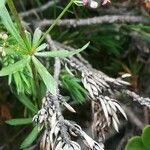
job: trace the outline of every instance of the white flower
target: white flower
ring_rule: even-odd
[[[91,1],[90,6],[92,8],[97,8],[98,6],[98,2],[94,1]]]

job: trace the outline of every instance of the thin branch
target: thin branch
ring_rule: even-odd
[[[148,24],[150,23],[150,19],[146,17],[140,16],[121,15],[104,15],[106,16],[92,17],[94,18],[80,19],[63,19],[58,21],[57,25],[60,26],[74,27],[83,26],[98,24],[107,23],[141,23]],[[34,21],[37,22],[34,24],[38,27],[42,27],[49,26],[49,24],[52,24],[53,20],[49,20],[45,19],[43,20],[38,22]]]
[[[47,9],[51,6],[54,5],[54,4],[59,2],[59,0],[54,0],[56,1],[49,1],[43,5],[37,8],[34,8],[24,12],[22,12],[19,14],[23,17],[25,17],[36,13],[41,12]]]
[[[135,92],[128,90],[123,90],[122,92],[126,95],[133,99],[133,101],[135,101],[139,103],[144,106],[148,106],[146,107],[150,108],[150,98],[147,97],[147,98],[142,97],[135,93]]]
[[[61,68],[61,65],[60,60],[57,56],[55,59],[54,70],[54,79],[55,79],[57,83],[57,87],[58,89],[59,76]],[[51,38],[49,34],[46,38],[46,39],[53,51],[58,49],[56,47],[56,46],[52,39]]]

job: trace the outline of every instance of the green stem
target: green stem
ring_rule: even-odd
[[[7,3],[11,12],[14,17],[17,24],[18,28],[20,32],[20,34],[23,39],[24,40],[27,47],[27,49],[29,44],[26,42],[28,41],[25,33],[25,30],[21,22],[21,20],[15,6],[13,2],[13,0],[7,0]]]
[[[60,14],[54,21],[44,34],[41,38],[38,44],[38,47],[41,43],[52,29],[53,29],[59,20],[60,18],[61,20],[61,18],[70,7],[73,3],[74,1],[75,0],[71,0],[68,4],[63,10]]]
[[[40,90],[39,86],[39,82],[38,77],[37,70],[36,70],[34,65],[32,61],[31,64],[32,68],[33,78],[35,82],[35,92],[36,90],[35,95],[33,93],[33,100],[34,100],[36,105],[38,108],[39,110],[40,106],[39,103],[40,95],[39,88]]]

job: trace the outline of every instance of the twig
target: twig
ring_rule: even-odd
[[[55,60],[54,69],[55,67],[54,72],[54,78],[56,81],[57,87],[58,89],[59,76],[61,68],[61,66],[60,59],[56,57]],[[47,41],[52,49],[52,50],[56,50],[57,49],[55,44],[49,35],[46,37]]]
[[[35,13],[41,12],[47,9],[51,6],[58,2],[59,2],[59,0],[55,0],[55,2],[53,1],[49,1],[40,7],[31,9],[27,11],[23,12],[20,13],[21,16],[24,17],[31,15]]]
[[[133,92],[129,90],[123,90],[122,92],[133,99],[135,101],[139,103],[144,106],[148,106],[146,107],[150,108],[150,98],[146,97],[148,98],[141,97],[134,92]]]
[[[150,23],[150,19],[146,17],[141,16],[137,16],[121,15],[107,15],[103,16],[100,16],[91,18],[83,19],[67,19],[59,20],[57,24],[57,25],[62,26],[72,27],[83,26],[91,25],[95,24],[110,23],[141,23],[148,24]],[[49,20],[45,19],[41,21],[33,21],[35,22],[35,26],[38,27],[42,27],[49,26],[49,24],[52,24],[53,20]]]

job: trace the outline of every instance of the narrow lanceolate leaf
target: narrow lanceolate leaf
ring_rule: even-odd
[[[33,39],[32,46],[35,47],[37,46],[40,39],[42,35],[42,33],[40,29],[38,28],[37,27],[33,35]]]
[[[47,45],[48,44],[44,43],[41,45],[37,48],[36,47],[36,51],[42,51],[46,49]]]
[[[18,32],[13,22],[12,21],[10,16],[5,6],[1,6],[0,9],[0,17],[2,22],[7,29],[16,40],[20,45],[21,46],[23,47],[21,48],[26,48],[25,44],[19,33],[19,30]],[[1,2],[1,1],[5,1],[4,0],[0,0],[0,3],[2,4],[4,2]]]
[[[36,56],[45,57],[59,57],[63,58],[66,57],[70,57],[74,55],[79,53],[80,52],[84,50],[88,47],[89,43],[87,43],[87,44],[82,47],[82,48],[70,51],[64,50],[53,51],[45,52],[39,52],[35,54]]]
[[[38,111],[37,109],[31,101],[27,96],[23,94],[19,94],[18,97],[18,98],[20,101],[22,103],[30,110],[35,113]]]
[[[4,6],[5,5],[5,1],[7,0],[0,0],[0,8]]]
[[[32,144],[37,137],[38,135],[38,126],[35,126],[31,132],[30,133],[25,139],[22,143],[20,148],[22,149],[26,148]]]
[[[10,75],[23,69],[30,61],[30,57],[26,57],[21,60],[17,62],[6,67],[2,68],[2,70],[0,70],[0,76],[5,76]]]
[[[47,90],[49,90],[54,96],[56,93],[56,83],[54,79],[47,70],[36,57],[32,56],[32,60],[35,66],[35,67],[37,70],[43,81],[47,88]]]
[[[19,118],[17,119],[11,119],[6,121],[7,124],[16,126],[19,125],[31,124],[32,122],[32,118]]]

